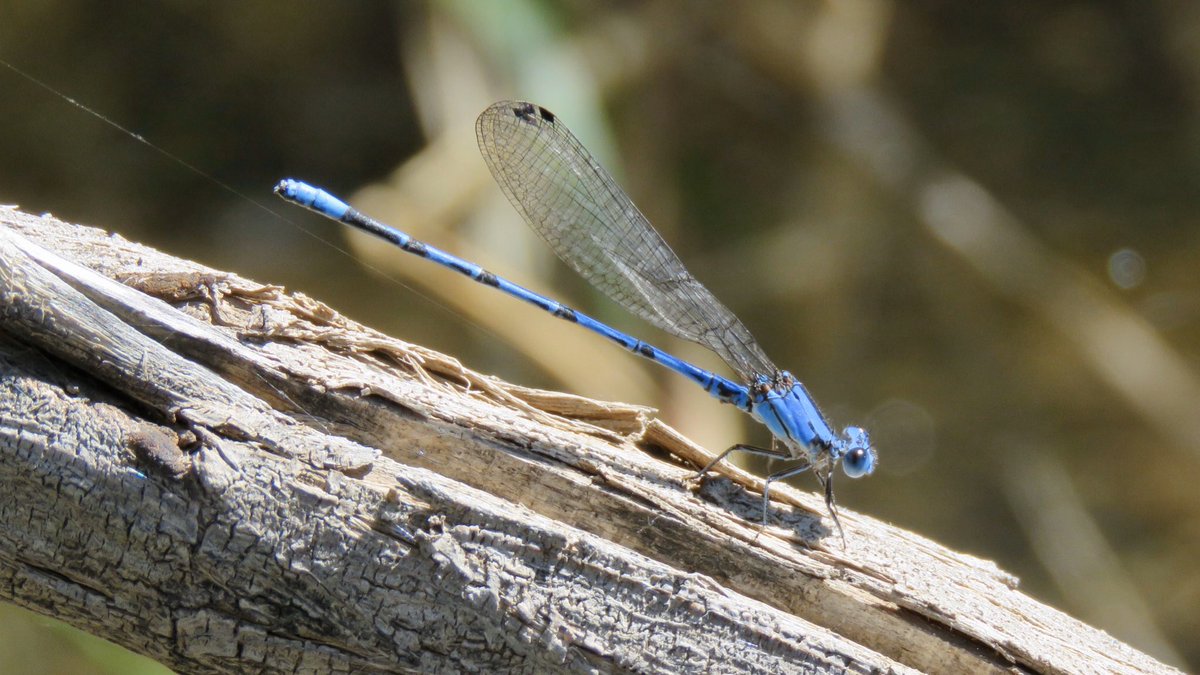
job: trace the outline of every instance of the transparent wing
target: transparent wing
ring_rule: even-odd
[[[504,101],[493,104],[479,116],[476,126],[478,143],[488,167],[505,194],[529,224],[569,266],[612,299],[659,328],[712,349],[749,383],[757,374],[773,375],[776,369],[741,322],[685,269],[683,264],[610,175],[552,113],[531,103]]]

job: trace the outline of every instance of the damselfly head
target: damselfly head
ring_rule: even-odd
[[[869,435],[863,428],[851,426],[845,428],[842,433],[842,449],[841,458],[843,471],[849,478],[858,478],[872,473],[876,463],[876,454],[870,443]]]

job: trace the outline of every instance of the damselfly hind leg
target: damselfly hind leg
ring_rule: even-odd
[[[795,459],[792,454],[785,449],[778,449],[773,441],[771,449],[744,444],[737,444],[727,449],[712,460],[702,469],[692,477],[692,480],[700,480],[716,465],[730,454],[734,452],[743,452],[754,455],[766,457],[773,460],[782,460]],[[806,460],[802,465],[790,468],[768,475],[764,482],[762,505],[762,517],[761,524],[765,528],[768,523],[770,486],[772,482],[785,479],[803,473],[812,467]],[[831,495],[827,494],[827,504],[830,504]],[[820,482],[824,485],[828,482],[822,478]],[[837,521],[836,512],[834,514],[835,523]]]
[[[746,444],[737,444],[730,447],[721,453],[690,479],[695,480],[700,480],[716,465],[733,452],[743,452],[754,455],[767,457],[773,459],[787,459],[791,458],[791,454],[786,451],[773,448],[763,448]]]

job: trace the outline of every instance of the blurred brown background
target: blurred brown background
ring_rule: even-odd
[[[996,562],[1021,577],[1024,590],[1179,667],[1200,667],[1200,296],[1200,4],[1182,2],[978,3],[845,1],[682,2],[523,1],[214,3],[31,1],[0,4],[0,56],[199,170],[190,171],[7,69],[0,68],[0,201],[107,229],[185,257],[307,293],[382,331],[456,355],[469,366],[521,383],[658,406],[664,419],[717,451],[738,440],[764,442],[766,433],[682,380],[582,332],[399,253],[379,248],[271,197],[273,182],[288,175],[333,188],[381,219],[712,368],[718,360],[633,320],[565,270],[507,206],[474,148],[473,117],[494,99],[529,98],[556,112],[611,169],[693,272],[747,323],[776,362],[802,378],[835,423],[869,427],[882,461],[874,477],[838,486],[842,504]],[[130,656],[40,618],[6,606],[0,609],[0,670],[8,672],[134,672]]]

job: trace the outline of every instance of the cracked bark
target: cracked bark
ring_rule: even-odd
[[[922,670],[930,671],[1167,672],[1168,667],[1015,590],[1016,580],[992,565],[843,509],[847,546],[831,533],[818,496],[782,487],[773,490],[772,527],[758,532],[758,480],[732,469],[699,487],[684,480],[708,454],[656,421],[648,409],[520,388],[470,371],[448,357],[369,331],[315,301],[171,257],[96,230],[0,208],[0,479],[6,488],[0,498],[0,588],[5,599],[68,622],[186,672],[462,671],[467,670],[739,672]]]

